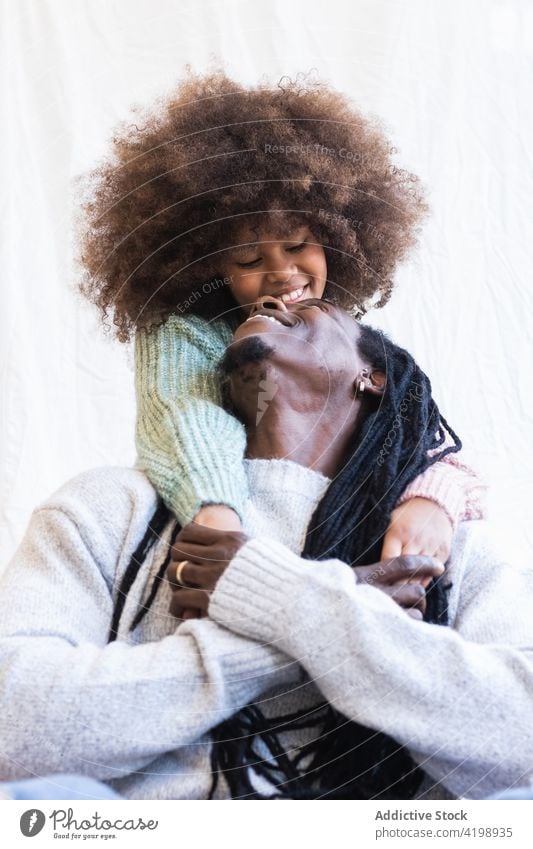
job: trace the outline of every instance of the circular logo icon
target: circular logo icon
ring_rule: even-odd
[[[27,837],[32,837],[40,833],[45,823],[46,818],[44,813],[40,810],[36,809],[29,809],[23,813],[20,819],[20,828],[23,835]]]

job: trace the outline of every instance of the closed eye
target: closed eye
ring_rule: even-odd
[[[260,258],[257,259],[246,263],[238,262],[236,262],[236,265],[241,268],[248,268],[252,267],[257,264],[260,260]]]

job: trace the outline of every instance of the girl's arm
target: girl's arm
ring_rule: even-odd
[[[471,467],[463,461],[463,452],[449,454],[435,463],[414,479],[401,496],[391,516],[390,523],[384,538],[381,557],[385,559],[403,554],[425,554],[439,558],[444,562],[448,559],[453,536],[460,521],[486,518],[485,502],[487,486]],[[452,444],[451,439],[447,434],[444,446]]]
[[[241,423],[222,408],[221,392],[215,369],[232,337],[230,327],[221,320],[210,322],[195,316],[184,317],[171,315],[164,324],[154,329],[137,331],[135,342],[136,391],[137,405],[136,436],[137,459],[135,467],[144,471],[182,526],[196,517],[201,507],[208,505],[227,505],[242,519],[244,503],[247,495],[247,483],[243,463],[246,441],[245,430]],[[203,512],[205,516],[214,510],[206,507]]]
[[[470,465],[463,461],[464,449],[457,453],[452,453],[445,456],[412,481],[398,501],[397,507],[413,498],[424,498],[432,501],[442,508],[448,516],[454,531],[460,521],[486,518],[486,500],[487,485]],[[448,434],[443,447],[452,444]]]

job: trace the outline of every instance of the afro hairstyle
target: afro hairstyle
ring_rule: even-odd
[[[274,87],[265,80],[252,87],[240,85],[219,68],[198,75],[187,64],[185,75],[169,95],[160,96],[149,108],[134,106],[134,122],[122,121],[112,139],[112,150],[90,171],[76,178],[80,199],[75,227],[81,277],[78,290],[98,307],[106,329],[114,332],[120,341],[128,341],[137,328],[160,324],[187,304],[193,313],[212,319],[236,307],[228,286],[208,285],[221,276],[220,262],[224,252],[238,245],[243,222],[258,232],[268,227],[281,237],[304,222],[327,255],[327,281],[324,297],[359,316],[371,306],[383,306],[390,297],[396,266],[414,246],[427,205],[417,176],[392,164],[395,148],[389,143],[379,118],[364,116],[349,98],[310,73],[282,79]]]

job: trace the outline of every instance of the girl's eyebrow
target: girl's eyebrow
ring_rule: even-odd
[[[248,247],[254,247],[263,242],[262,241],[261,239],[253,241],[255,240],[250,239],[249,241],[244,241],[241,243],[237,244],[234,246],[236,250],[242,250]]]
[[[247,244],[239,245],[235,246],[228,249],[228,254],[234,256],[242,255],[249,250],[253,248],[257,247],[258,242],[245,243]]]
[[[229,249],[228,252],[234,255],[239,255],[251,249],[258,248],[262,243],[271,244],[275,242],[299,242],[306,239],[309,235],[305,232],[302,236],[301,231],[304,228],[300,228],[295,235],[290,236],[284,239],[274,239],[254,241],[246,242],[241,245],[237,245]]]

